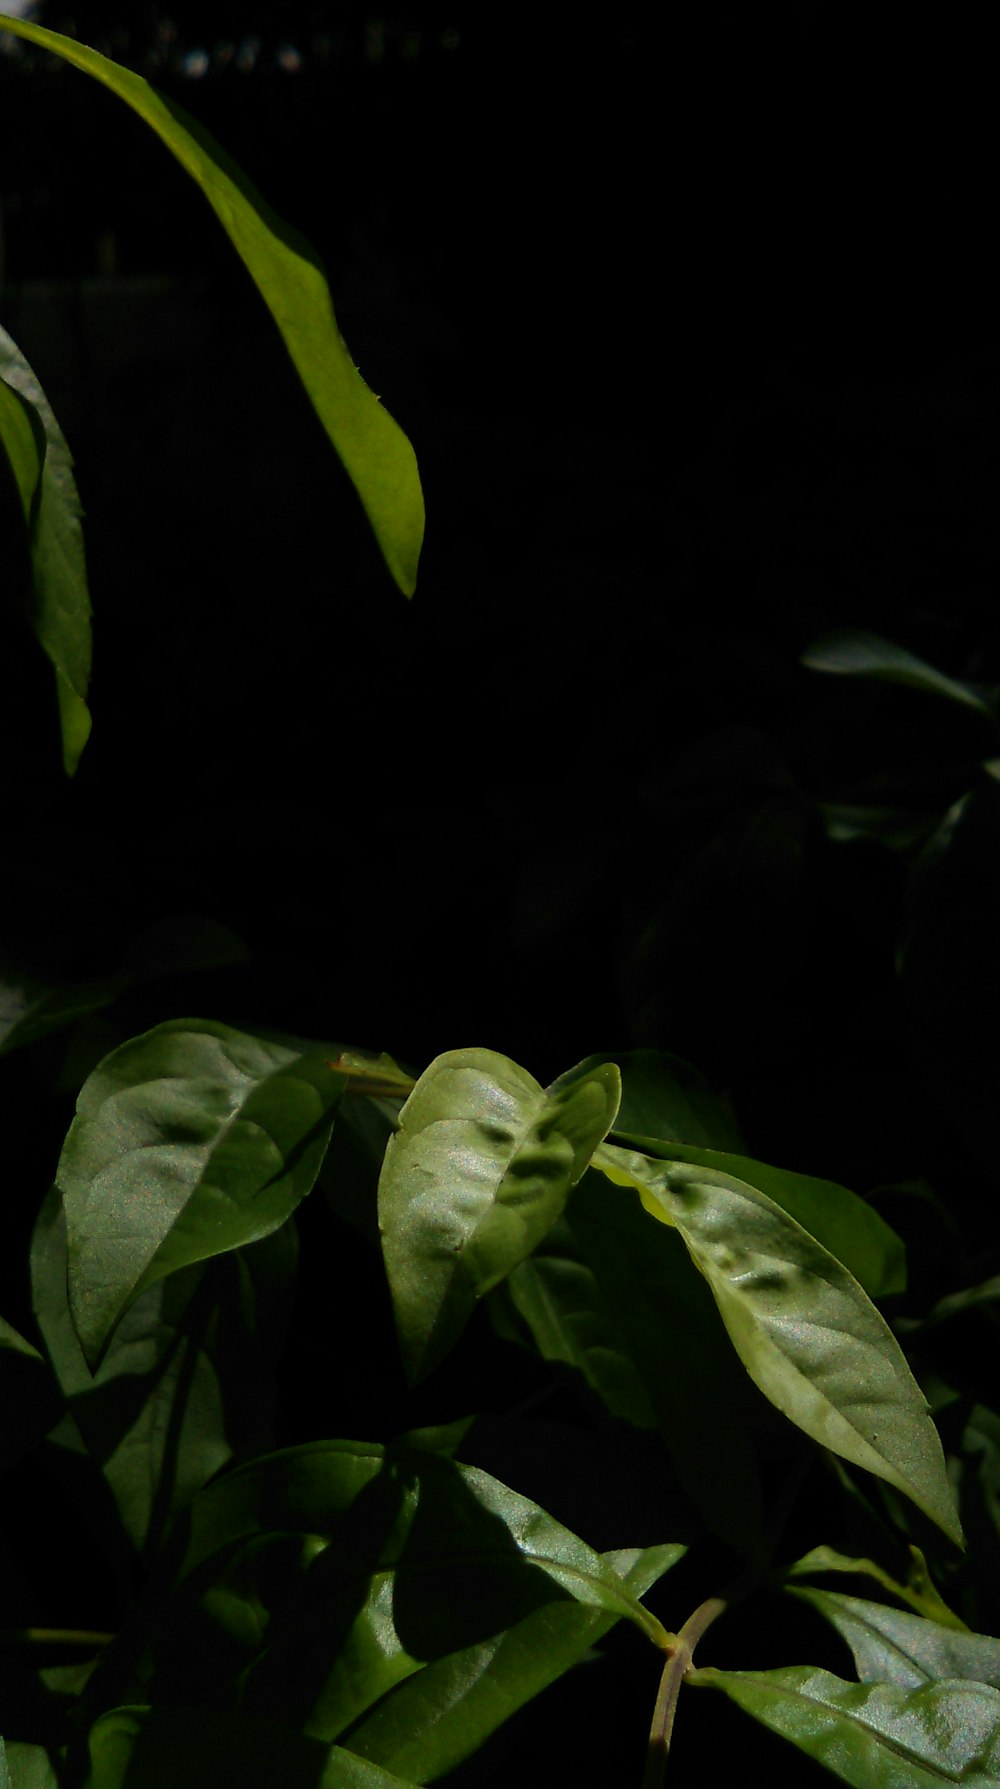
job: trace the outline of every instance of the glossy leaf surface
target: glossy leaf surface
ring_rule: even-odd
[[[912,1613],[842,1593],[801,1586],[793,1593],[824,1616],[850,1647],[859,1677],[863,1682],[886,1682],[909,1688],[941,1680],[962,1679],[988,1684],[1000,1691],[1000,1640],[947,1626]]]
[[[109,1486],[128,1542],[140,1553],[156,1546],[179,1511],[232,1456],[258,1453],[273,1443],[274,1363],[291,1307],[296,1251],[295,1229],[288,1225],[263,1240],[206,1263],[197,1263],[147,1287],[126,1310],[95,1373],[90,1373],[68,1307],[66,1225],[59,1194],[54,1188],[43,1206],[31,1245],[34,1310],[66,1404],[68,1421],[54,1436],[63,1446],[85,1448]]]
[[[491,1051],[467,1048],[438,1057],[423,1074],[400,1112],[400,1129],[388,1146],[379,1185],[379,1225],[404,1362],[411,1380],[422,1378],[454,1345],[477,1301],[532,1251],[561,1212],[567,1196],[615,1118],[621,1083],[614,1064],[572,1071],[544,1089],[522,1068]]]
[[[719,1689],[754,1718],[795,1745],[855,1789],[941,1789],[942,1784],[961,1784],[963,1789],[994,1789],[1000,1777],[1000,1691],[978,1684],[946,1681],[911,1690],[889,1683],[852,1684],[821,1670],[803,1666],[758,1673],[697,1669],[688,1678],[689,1683]]]
[[[86,702],[91,668],[91,613],[81,526],[82,511],[73,474],[73,457],[37,378],[11,338],[0,327],[0,445],[7,449],[25,518],[31,577],[30,620],[40,644],[54,667],[62,733],[64,766],[71,775],[75,770],[92,725]]]
[[[334,1111],[346,1083],[324,1061],[207,1021],[171,1021],[120,1047],[100,1064],[82,1090],[56,1175],[67,1218],[70,1309],[86,1360],[94,1366],[125,1309],[144,1289],[179,1269],[258,1240],[279,1229],[313,1185],[330,1136]]]
[[[776,1407],[822,1446],[896,1486],[960,1544],[961,1534],[938,1437],[925,1400],[891,1332],[856,1280],[821,1244],[759,1190],[727,1174],[686,1164],[661,1162],[605,1144],[595,1154],[595,1165],[621,1186],[637,1189],[649,1215],[677,1228],[696,1265],[707,1280],[732,1341],[751,1378]]]
[[[144,1677],[152,1697],[233,1696],[241,1707],[285,1721],[329,1742],[335,1739],[390,1769],[426,1782],[477,1748],[496,1726],[575,1662],[623,1615],[661,1646],[664,1631],[637,1599],[683,1553],[680,1545],[600,1555],[534,1504],[481,1471],[417,1450],[338,1442],[289,1450],[239,1469],[205,1489],[190,1511],[190,1537],[174,1612],[158,1620]]]
[[[906,1262],[903,1242],[875,1209],[850,1190],[836,1183],[774,1167],[740,1154],[663,1140],[657,1130],[647,1135],[622,1136],[622,1141],[656,1158],[681,1162],[727,1174],[753,1187],[782,1208],[844,1265],[873,1299],[906,1290]],[[621,1135],[625,1127],[618,1125],[616,1134]]]
[[[0,27],[45,48],[110,89],[149,125],[201,189],[266,301],[317,413],[359,495],[391,573],[406,595],[414,590],[424,525],[423,500],[414,452],[405,435],[364,382],[350,358],[338,328],[325,275],[311,246],[272,212],[237,165],[177,103],[158,94],[143,78],[72,39],[23,20],[0,17]]]

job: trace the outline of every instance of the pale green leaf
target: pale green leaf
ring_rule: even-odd
[[[125,1308],[148,1286],[181,1268],[269,1236],[283,1224],[314,1183],[331,1132],[334,1110],[346,1083],[320,1056],[307,1056],[209,1021],[177,1020],[122,1045],[101,1063],[83,1087],[56,1174],[67,1217],[70,1310],[88,1364],[95,1366]]]
[[[399,1131],[388,1145],[379,1184],[379,1225],[404,1362],[411,1380],[422,1378],[455,1343],[477,1301],[532,1251],[561,1212],[568,1193],[613,1122],[620,1094],[620,1080],[614,1064],[571,1071],[545,1089],[510,1060],[485,1049],[464,1049],[441,1055],[428,1067],[401,1110]]]
[[[953,1783],[965,1789],[996,1789],[1000,1778],[1000,1691],[980,1684],[946,1681],[910,1689],[887,1683],[853,1684],[807,1665],[757,1673],[698,1669],[689,1674],[688,1683],[720,1690],[760,1723],[779,1734],[855,1789],[939,1789]]]
[[[272,212],[237,165],[177,103],[156,93],[145,80],[75,40],[23,20],[1,17],[0,26],[54,53],[111,90],[150,126],[201,189],[251,275],[272,314],[317,413],[359,495],[391,573],[406,595],[414,590],[424,525],[423,501],[415,457],[409,441],[359,375],[340,336],[325,275],[311,246]]]
[[[796,1586],[791,1593],[824,1615],[850,1647],[859,1677],[863,1682],[889,1682],[909,1689],[941,1680],[968,1680],[1000,1687],[1000,1639],[965,1631],[883,1604],[809,1586]]]
[[[775,1407],[822,1446],[883,1479],[909,1497],[959,1545],[962,1538],[939,1439],[924,1398],[889,1327],[848,1270],[766,1194],[731,1175],[687,1164],[661,1161],[604,1144],[596,1151],[593,1164],[619,1185],[636,1189],[649,1215],[676,1228],[709,1285],[731,1339],[749,1375]]]
[[[4,1775],[4,1742],[0,1739],[0,1789],[60,1789],[60,1780],[48,1749],[39,1744],[8,1741],[6,1747],[6,1767],[8,1775]]]
[[[815,1574],[833,1574],[868,1577],[920,1615],[959,1631],[968,1632],[966,1624],[945,1604],[931,1579],[923,1553],[917,1546],[910,1545],[912,1564],[908,1582],[902,1585],[873,1560],[863,1557],[848,1557],[825,1545],[813,1549],[786,1570],[785,1577],[790,1580]]]

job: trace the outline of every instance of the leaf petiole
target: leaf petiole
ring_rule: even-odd
[[[680,1687],[684,1678],[693,1667],[695,1648],[708,1627],[728,1606],[723,1598],[713,1597],[705,1601],[692,1613],[679,1632],[670,1642],[653,1712],[641,1789],[660,1789],[664,1781]]]

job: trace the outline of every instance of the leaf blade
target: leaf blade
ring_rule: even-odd
[[[409,440],[361,378],[339,333],[327,282],[313,249],[270,210],[248,179],[205,130],[176,103],[158,94],[145,80],[75,40],[26,21],[3,16],[0,27],[51,51],[116,94],[157,134],[203,192],[264,298],[321,422],[356,489],[393,578],[406,596],[414,592],[424,527],[424,505],[415,456]]]

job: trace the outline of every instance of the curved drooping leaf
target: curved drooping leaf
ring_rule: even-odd
[[[615,1135],[624,1143],[657,1159],[683,1162],[729,1175],[757,1189],[785,1211],[845,1266],[873,1299],[906,1290],[906,1259],[903,1241],[872,1206],[842,1185],[766,1164],[740,1154],[664,1140],[659,1133],[624,1135],[625,1126],[618,1124]]]
[[[82,511],[74,479],[72,455],[37,378],[11,337],[0,327],[0,446],[7,449],[25,518],[31,578],[30,619],[38,640],[55,669],[65,768],[70,775],[75,771],[92,725],[86,702],[91,666],[91,613],[81,526]]]
[[[912,1563],[908,1581],[904,1586],[870,1558],[846,1556],[824,1545],[815,1548],[786,1569],[785,1578],[790,1580],[809,1575],[830,1573],[871,1578],[892,1595],[909,1606],[920,1616],[961,1632],[969,1632],[967,1626],[944,1602],[931,1579],[923,1553],[916,1546],[910,1545]]]
[[[860,1681],[891,1683],[908,1689],[943,1680],[968,1680],[1000,1688],[1000,1639],[960,1630],[891,1606],[809,1586],[796,1586],[792,1593],[824,1615],[850,1647]]]
[[[883,1479],[908,1496],[958,1544],[963,1542],[939,1439],[924,1398],[890,1329],[854,1278],[820,1243],[763,1193],[733,1176],[683,1163],[662,1162],[605,1144],[595,1152],[594,1163],[615,1183],[637,1190],[649,1215],[677,1228],[696,1265],[706,1278],[733,1343],[751,1378],[778,1409],[822,1446]]]
[[[260,1241],[208,1262],[194,1264],[148,1286],[126,1309],[94,1374],[90,1372],[74,1329],[68,1305],[66,1223],[58,1191],[54,1187],[42,1207],[32,1241],[31,1259],[34,1309],[66,1406],[66,1421],[52,1438],[63,1446],[86,1451],[110,1487],[127,1540],[141,1553],[156,1547],[180,1509],[236,1454],[246,1457],[273,1445],[274,1366],[290,1312],[296,1255],[295,1228],[287,1225]]]
[[[238,166],[177,103],[158,94],[144,79],[76,41],[23,20],[0,16],[0,27],[49,50],[117,94],[157,134],[203,192],[264,298],[316,411],[360,497],[390,571],[405,595],[414,590],[424,525],[424,506],[415,456],[408,439],[361,378],[339,332],[325,275],[311,246],[271,211]]]
[[[423,1377],[454,1345],[477,1301],[531,1252],[560,1213],[568,1193],[613,1122],[620,1094],[620,1078],[613,1064],[572,1070],[545,1089],[509,1059],[484,1048],[451,1051],[431,1063],[400,1111],[400,1129],[388,1146],[379,1183],[379,1225],[403,1358],[411,1381]]]
[[[991,717],[992,708],[984,693],[974,685],[949,677],[907,650],[877,635],[863,631],[839,630],[818,639],[802,656],[802,663],[809,668],[830,673],[863,677],[906,686],[940,696]]]
[[[96,1721],[89,1735],[91,1773],[86,1789],[179,1789],[266,1789],[356,1789],[416,1789],[415,1785],[366,1762],[351,1752],[290,1728],[244,1715],[239,1719],[215,1711],[183,1708],[125,1707],[109,1711]]]
[[[759,1554],[764,1534],[764,1511],[754,1434],[757,1395],[735,1355],[710,1294],[676,1234],[664,1226],[651,1226],[638,1201],[609,1199],[605,1181],[589,1172],[572,1192],[563,1216],[533,1254],[513,1271],[505,1289],[542,1355],[574,1366],[615,1415],[642,1427],[658,1426],[676,1474],[699,1517],[747,1557]]]
[[[581,1658],[620,1616],[630,1619],[659,1647],[667,1637],[638,1597],[684,1553],[679,1544],[600,1555],[534,1504],[480,1471],[407,1447],[325,1442],[287,1450],[223,1475],[195,1499],[187,1517],[188,1541],[174,1593],[152,1614],[146,1652],[129,1698],[231,1706],[344,1745],[388,1769],[426,1782],[474,1751],[503,1720]]]
[[[69,1298],[73,1321],[88,1365],[95,1366],[128,1304],[150,1285],[181,1268],[263,1238],[278,1229],[312,1187],[331,1133],[334,1111],[346,1083],[320,1056],[306,1055],[211,1022],[178,1020],[164,1024],[116,1049],[95,1070],[81,1092],[56,1175],[67,1219]]]
[[[710,1668],[693,1670],[686,1681],[693,1685],[719,1689],[755,1719],[790,1742],[855,1789],[941,1789],[941,1785],[960,1784],[963,1789],[995,1789],[1000,1777],[1000,1691],[982,1684],[946,1681],[911,1690],[891,1683],[853,1684],[819,1669],[803,1666],[763,1672],[728,1672]]]

